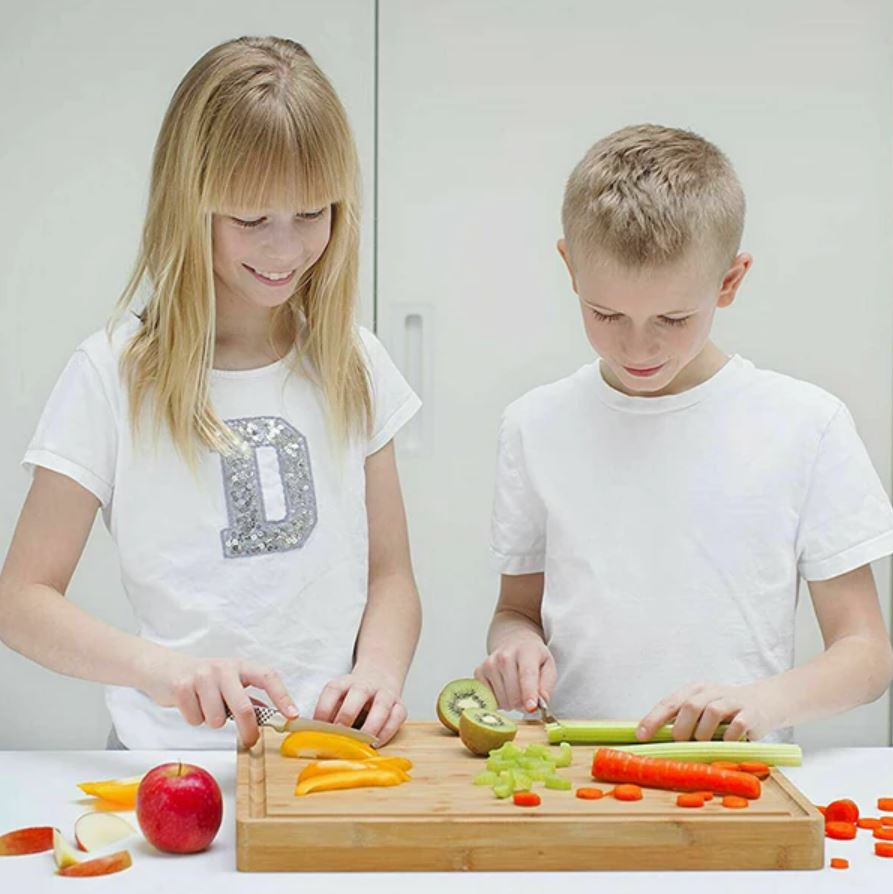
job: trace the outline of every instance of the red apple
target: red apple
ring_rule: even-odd
[[[159,850],[174,853],[193,853],[206,849],[214,838],[221,824],[223,808],[221,791],[213,776],[198,766],[180,763],[169,763],[156,766],[145,775],[138,788],[136,808],[137,820],[146,839]]]

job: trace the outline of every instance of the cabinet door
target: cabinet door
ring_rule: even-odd
[[[225,40],[247,34],[284,36],[302,42],[329,76],[345,105],[358,142],[365,187],[361,286],[362,318],[372,324],[372,226],[374,119],[374,5],[364,0],[280,0],[138,3],[60,3],[38,0],[9,9],[4,18],[0,71],[3,132],[0,171],[0,321],[0,403],[12,423],[0,445],[0,491],[4,533],[10,536],[29,482],[18,466],[50,389],[76,344],[105,322],[125,283],[135,258],[146,201],[152,151],[165,108],[184,73],[206,50]],[[0,688],[0,749],[103,747],[109,726],[101,687],[47,673],[9,650],[0,648],[0,677],[17,683]],[[102,525],[97,523],[69,593],[85,609],[120,627],[133,628],[110,538]]]
[[[415,565],[424,601],[425,628],[407,694],[412,716],[431,716],[438,684],[472,672],[485,655],[485,636],[498,586],[487,551],[497,424],[503,406],[533,386],[562,377],[592,359],[565,271],[555,250],[563,185],[573,165],[595,139],[627,123],[654,122],[690,128],[717,142],[733,160],[747,191],[750,208],[744,246],[757,260],[735,306],[720,313],[714,337],[725,350],[825,387],[847,401],[886,485],[890,485],[891,337],[890,265],[893,128],[891,93],[891,9],[883,0],[779,3],[757,0],[744,7],[705,0],[638,4],[572,1],[381,0],[379,30],[379,182],[377,311],[379,332],[425,398],[421,416],[399,438]],[[880,744],[889,741],[887,697],[848,716],[798,729],[799,741]],[[798,661],[802,663],[822,648],[808,598],[801,599]],[[876,569],[885,612],[889,609],[889,568],[881,561]]]

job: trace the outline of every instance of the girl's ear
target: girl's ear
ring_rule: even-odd
[[[577,285],[573,269],[571,263],[566,242],[564,238],[560,238],[557,243],[556,247],[566,266],[570,276],[573,292],[578,293]]]
[[[738,290],[746,274],[753,264],[753,257],[745,253],[739,253],[733,261],[731,266],[725,275],[721,283],[717,306],[723,308],[732,304],[735,299]]]

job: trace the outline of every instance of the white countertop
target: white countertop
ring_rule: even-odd
[[[93,799],[82,797],[76,782],[136,776],[161,763],[180,760],[202,766],[215,776],[224,794],[224,819],[217,837],[208,852],[185,857],[159,853],[142,839],[129,846],[134,865],[123,873],[95,879],[57,878],[52,853],[0,858],[0,892],[89,891],[126,889],[128,893],[157,891],[166,885],[170,894],[204,892],[301,892],[380,892],[390,894],[458,894],[464,892],[535,894],[560,886],[571,886],[575,892],[603,891],[607,894],[685,892],[767,894],[778,892],[853,892],[893,894],[893,860],[875,857],[871,831],[861,829],[855,841],[826,841],[826,865],[819,871],[733,872],[663,872],[538,873],[527,867],[520,873],[343,873],[313,874],[241,873],[235,867],[235,753],[214,751],[180,753],[149,751],[0,751],[0,834],[26,826],[56,826],[73,842],[73,825],[78,816],[92,809]],[[783,771],[806,796],[819,806],[842,796],[855,799],[864,815],[877,816],[876,798],[893,795],[893,748],[844,748],[806,753],[803,766]],[[827,863],[834,855],[850,859],[850,870],[830,870]],[[137,826],[134,812],[121,812],[122,816]]]

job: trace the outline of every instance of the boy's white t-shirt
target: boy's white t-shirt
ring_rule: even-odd
[[[326,682],[351,670],[354,645],[367,598],[368,541],[364,463],[368,456],[387,444],[421,404],[374,335],[361,327],[358,332],[372,383],[374,421],[370,438],[354,439],[340,457],[328,433],[321,390],[307,377],[291,370],[288,358],[261,368],[242,371],[212,370],[209,395],[216,412],[252,445],[243,458],[224,459],[220,454],[206,449],[194,475],[163,431],[154,447],[148,408],[139,448],[132,442],[127,397],[117,368],[121,350],[140,324],[133,315],[115,329],[111,342],[102,330],[80,344],[55,386],[22,463],[27,467],[42,466],[71,477],[100,499],[104,521],[118,548],[124,587],[138,621],[141,637],[193,656],[249,659],[279,671],[301,714],[309,717]],[[161,708],[140,690],[107,686],[106,699],[119,739],[131,749],[232,748],[237,740],[232,721],[220,729],[189,726],[176,708]]]
[[[799,579],[817,581],[835,577],[893,552],[893,509],[844,404],[820,388],[774,372],[760,370],[736,354],[711,379],[681,394],[658,397],[629,397],[605,383],[597,361],[555,383],[534,389],[507,407],[500,426],[491,547],[501,574],[545,573],[542,619],[546,643],[557,662],[558,680],[549,705],[557,717],[638,720],[663,697],[692,682],[743,684],[788,670],[794,661],[794,625]],[[788,738],[790,730],[781,730],[766,738]]]

